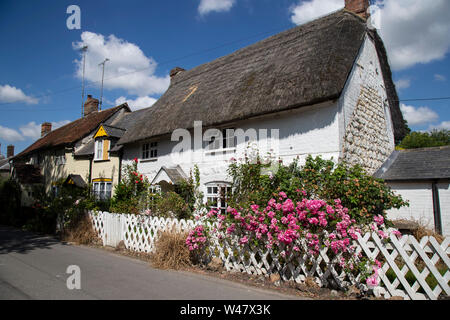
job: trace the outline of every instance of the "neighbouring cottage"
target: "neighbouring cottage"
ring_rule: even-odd
[[[415,221],[422,225],[431,229],[445,236],[450,236],[450,146],[445,147],[425,148],[408,150],[394,151],[384,164],[375,174],[376,177],[384,179],[392,189],[404,199],[409,201],[410,206],[397,209],[392,209],[388,211],[388,218],[394,220],[404,220]]]
[[[74,152],[75,159],[89,159],[91,164],[89,181],[92,185],[92,190],[96,198],[104,200],[111,198],[114,194],[115,187],[121,179],[121,174],[122,170],[121,166],[122,162],[122,146],[117,145],[117,141],[123,136],[127,129],[133,126],[146,110],[143,109],[132,112],[127,112],[112,121],[106,121],[100,124],[94,132],[92,139],[81,148]]]
[[[366,0],[352,1],[346,0],[346,8],[276,35],[213,61],[187,71],[178,67],[172,70],[170,87],[153,106],[145,111],[133,127],[125,132],[116,145],[123,146],[123,161],[128,164],[135,158],[139,159],[138,169],[155,184],[175,184],[177,178],[189,175],[195,164],[199,167],[201,188],[207,200],[214,200],[218,208],[226,208],[226,199],[219,195],[228,185],[227,169],[232,158],[240,159],[253,146],[264,157],[268,151],[275,159],[282,159],[286,164],[298,157],[301,164],[308,155],[345,160],[352,164],[360,164],[371,174],[378,170],[393,151],[396,142],[404,137],[406,130],[384,45],[376,31],[368,29],[365,17],[370,2]]]
[[[116,122],[131,111],[126,103],[112,108],[100,111],[98,109],[98,100],[88,95],[84,108],[84,116],[53,131],[51,123],[43,123],[41,127],[41,138],[11,159],[12,163],[11,173],[21,185],[24,192],[32,198],[31,188],[36,185],[43,185],[47,194],[57,194],[59,186],[63,183],[67,183],[82,187],[86,186],[91,183],[92,175],[92,159],[88,157],[78,157],[77,152],[94,140],[94,136],[100,124],[111,125]],[[22,172],[34,172],[32,181],[23,178]],[[36,172],[40,172],[40,177],[36,176]],[[26,199],[25,203],[29,203],[31,199]],[[114,170],[119,171],[119,165]],[[109,151],[108,147],[105,152]]]

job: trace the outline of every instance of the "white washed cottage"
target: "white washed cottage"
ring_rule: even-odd
[[[160,99],[142,115],[141,119],[121,137],[117,144],[123,151],[123,162],[131,162],[135,158],[139,159],[139,170],[155,183],[176,183],[178,178],[187,176],[196,164],[199,168],[202,190],[207,198],[217,197],[217,189],[228,186],[227,168],[232,158],[241,158],[249,144],[256,144],[261,155],[272,149],[271,154],[287,163],[298,157],[302,163],[307,155],[320,155],[325,158],[344,159],[351,163],[359,163],[370,173],[375,173],[394,150],[395,141],[401,140],[405,133],[405,127],[384,46],[377,32],[369,29],[366,24],[368,0],[347,1],[346,8],[303,25],[293,28],[213,61],[187,71],[181,68],[172,69],[170,87]],[[218,206],[223,208],[226,204],[218,198]]]

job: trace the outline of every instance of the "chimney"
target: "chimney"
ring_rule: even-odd
[[[345,9],[354,13],[360,16],[365,19],[367,19],[370,15],[371,14],[367,11],[370,5],[369,0],[345,0]]]
[[[45,122],[41,124],[41,137],[43,137],[49,133],[50,131],[51,133],[52,128],[52,124],[48,122]]]
[[[13,157],[14,155],[14,145],[8,145],[7,148],[7,158]]]
[[[86,116],[94,112],[98,112],[98,110],[99,100],[91,97],[93,96],[88,94],[87,99],[84,105],[84,116]]]
[[[178,74],[186,70],[180,67],[176,67],[170,71],[170,74],[171,80]]]

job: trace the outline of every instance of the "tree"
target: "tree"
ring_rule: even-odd
[[[436,147],[450,145],[450,130],[443,129],[439,130],[434,129],[433,131],[429,132],[412,132],[406,136],[398,146],[399,148],[406,149],[410,149],[432,147]]]

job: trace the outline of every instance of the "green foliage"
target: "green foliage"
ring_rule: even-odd
[[[409,149],[431,147],[436,147],[450,145],[450,130],[434,130],[430,132],[413,132],[407,135],[398,146],[398,148],[405,149]]]
[[[331,204],[336,199],[341,199],[343,206],[349,209],[349,215],[358,222],[372,221],[372,216],[380,214],[385,216],[385,210],[392,208],[398,208],[407,204],[400,197],[395,195],[383,180],[377,179],[369,175],[359,166],[350,166],[342,162],[337,164],[330,160],[325,160],[320,157],[314,158],[308,155],[305,165],[300,167],[296,161],[287,166],[280,161],[275,164],[271,162],[264,162],[258,155],[253,162],[247,156],[244,163],[232,163],[229,167],[228,173],[232,181],[233,192],[229,204],[233,207],[247,207],[252,203],[264,206],[270,198],[276,198],[280,191],[285,192],[289,198],[295,198],[297,192],[302,191],[307,198],[323,199]]]
[[[137,167],[137,159],[130,165],[126,165],[123,170],[122,178],[118,185],[116,185],[114,195],[110,203],[110,209],[112,212],[123,213],[138,214],[144,211],[148,206],[149,190],[150,184],[147,178],[138,172]]]
[[[192,212],[188,204],[180,195],[175,192],[170,191],[165,193],[164,196],[159,197],[156,203],[155,208],[152,213],[157,216],[162,217],[169,217],[172,215],[178,219],[186,219],[191,218]]]

